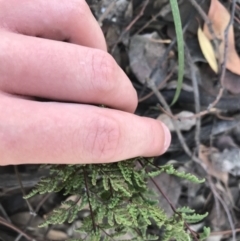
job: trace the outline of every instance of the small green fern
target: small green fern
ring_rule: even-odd
[[[85,235],[85,239],[75,239],[75,241],[80,241],[85,240],[94,241],[127,240],[122,237],[127,234],[131,236],[131,240],[141,241],[150,240],[157,240],[158,236],[149,235],[147,231],[148,227],[152,222],[160,228],[165,229],[163,240],[167,241],[173,238],[179,241],[191,240],[191,236],[185,228],[185,222],[195,223],[205,218],[207,214],[201,215],[195,214],[194,210],[184,207],[180,209],[169,219],[164,211],[159,208],[157,198],[147,187],[147,183],[149,178],[164,172],[198,183],[204,181],[198,179],[192,175],[179,172],[170,165],[166,165],[161,167],[156,167],[153,163],[153,159],[138,158],[115,163],[106,164],[72,165],[54,165],[50,166],[50,176],[42,179],[34,190],[24,198],[30,198],[38,193],[57,192],[64,190],[64,195],[78,195],[77,201],[68,200],[62,203],[61,207],[55,209],[41,226],[42,227],[52,224],[60,224],[66,222],[72,223],[77,218],[80,211],[87,208],[90,214],[82,220],[82,226],[77,231]],[[199,235],[199,237],[205,237],[207,233]]]

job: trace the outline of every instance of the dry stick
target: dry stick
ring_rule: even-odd
[[[232,234],[232,230],[223,230],[225,231],[221,231],[211,232],[210,236],[225,235]],[[236,233],[240,232],[240,228],[236,229],[235,230]]]
[[[171,78],[174,72],[174,68],[173,67],[171,71],[166,77],[157,87],[158,90],[162,88],[167,81]],[[138,100],[138,104],[139,103],[149,98],[153,95],[154,95],[154,93],[152,90],[151,92]]]
[[[107,16],[115,6],[116,4],[116,0],[114,0],[108,7],[100,17],[99,16],[98,22],[101,27],[102,23]]]
[[[171,120],[174,126],[179,140],[186,154],[191,158],[197,163],[199,163],[206,171],[206,165],[202,163],[200,159],[193,155],[191,151],[187,145],[181,132],[175,119],[173,119]],[[173,115],[171,110],[169,106],[162,95],[158,90],[153,80],[149,79],[147,79],[149,88],[151,88],[154,93],[162,105],[164,106],[165,110],[172,115]]]
[[[200,112],[200,103],[199,98],[200,100],[199,93],[199,89],[197,80],[196,75],[195,67],[193,63],[193,61],[188,48],[187,47],[185,48],[188,61],[190,66],[191,76],[193,88],[194,96],[195,108],[195,112],[198,113]],[[197,153],[199,153],[200,140],[201,122],[201,118],[196,118],[196,123],[195,138]]]
[[[222,84],[225,76],[226,69],[226,65],[228,48],[228,36],[229,30],[233,22],[235,14],[236,4],[236,0],[233,0],[232,3],[232,7],[230,20],[224,32],[224,60],[221,67],[220,83]],[[206,23],[209,29],[210,33],[213,37],[213,42],[215,46],[217,52],[218,58],[219,61],[220,57],[219,47],[216,41],[218,39],[217,38],[214,31],[212,27],[212,23],[211,22],[205,13],[195,0],[189,0],[199,13]],[[212,104],[209,105],[208,110],[214,107],[219,101],[223,94],[224,89],[225,88],[221,87],[217,96],[215,100]]]
[[[213,102],[208,106],[207,111],[209,111],[216,106],[219,101],[221,98],[223,94],[224,90],[224,89],[222,86],[219,90],[218,94],[215,100],[213,101],[215,102]]]
[[[230,20],[224,32],[224,55],[223,62],[221,70],[220,82],[222,85],[225,76],[226,70],[227,54],[229,45],[228,44],[228,38],[229,30],[233,22],[235,14],[236,4],[236,0],[233,0],[232,3],[231,15]],[[220,196],[217,191],[213,189],[211,190],[215,191],[215,195],[217,196],[223,207],[224,208],[228,218],[232,231],[233,241],[237,240],[236,239],[236,234],[232,218],[227,206]],[[219,93],[220,94],[216,97],[219,99],[220,99],[224,89],[222,86]],[[209,178],[209,181],[210,185],[213,185],[211,181],[211,178]],[[216,100],[217,102],[217,99]]]
[[[224,56],[221,71],[220,79],[220,83],[222,84],[225,76],[226,70],[226,66],[228,50],[229,45],[228,41],[228,37],[230,28],[233,24],[235,14],[236,6],[236,1],[238,0],[233,0],[232,3],[231,15],[230,20],[224,32]]]
[[[210,187],[212,191],[213,196],[215,201],[215,206],[216,212],[218,217],[221,217],[219,216],[220,212],[220,202],[218,198],[215,194],[217,191],[214,185],[210,185]],[[209,140],[210,138],[210,150],[209,154],[211,155],[209,155],[210,159],[212,158],[212,154],[211,150],[213,147],[213,128],[216,122],[216,117],[215,119],[214,117],[213,124],[210,135]],[[211,180],[211,177],[208,176],[210,180]]]
[[[236,233],[234,225],[232,218],[232,217],[228,208],[226,204],[219,194],[215,189],[213,185],[213,184],[212,180],[210,176],[208,176],[208,182],[212,188],[211,189],[214,193],[214,194],[218,199],[222,205],[227,215],[229,222],[230,225],[232,230],[233,241],[236,241]]]
[[[48,199],[52,194],[53,193],[49,193],[43,197],[37,206],[35,210],[36,215],[37,214],[42,206]],[[26,231],[26,230],[31,224],[35,218],[35,217],[37,217],[32,215],[29,219],[24,229],[22,230],[25,231]],[[23,234],[19,234],[15,239],[14,241],[19,241],[21,239],[22,235]]]
[[[190,116],[184,117],[180,117],[176,115],[174,115],[170,113],[169,113],[162,107],[158,104],[159,105],[157,105],[160,110],[164,113],[170,117],[175,120],[179,120],[178,121],[190,119],[197,118],[204,116],[207,114],[214,113],[218,111],[215,109],[205,110],[196,114],[194,114]]]
[[[138,30],[135,34],[136,35],[140,33],[146,28],[154,21],[158,19],[156,18],[159,17],[161,13],[161,11],[159,11],[156,15],[152,16],[152,19],[147,22],[143,27]]]
[[[10,224],[11,222],[11,221],[4,208],[0,202],[0,210],[5,218]]]
[[[220,57],[219,46],[217,42],[217,38],[213,28],[212,26],[212,22],[211,22],[206,14],[202,9],[198,3],[194,0],[189,0],[191,3],[195,8],[203,19],[207,25],[210,33],[213,37],[213,41],[217,54],[217,58],[219,61]],[[232,23],[234,18],[234,14],[235,10],[236,0],[233,0],[233,4],[231,18],[226,29],[224,33],[225,40],[224,57],[224,61],[221,69],[222,69],[221,73],[220,82],[221,83],[224,78],[226,69],[226,60],[228,45],[228,40],[227,42],[229,29]],[[217,96],[214,102],[210,104],[208,108],[207,109],[208,111],[214,107],[218,103],[221,98],[223,94],[224,88],[221,87]],[[221,64],[219,63],[218,63],[219,65]]]
[[[144,13],[144,12],[146,8],[149,3],[150,0],[145,0],[145,1],[141,10],[139,13],[130,23],[124,30],[121,34],[116,42],[112,48],[111,53],[112,54],[113,54],[116,48],[117,44],[121,41],[124,36],[132,27]]]
[[[231,227],[232,232],[232,236],[235,238],[233,240],[237,239],[236,238],[236,233],[234,233],[234,225],[232,219],[232,217],[226,203],[225,202],[221,197],[215,187],[212,181],[212,178],[209,174],[208,176],[208,182],[212,191],[214,199],[215,199],[217,214],[219,217],[220,204],[218,203],[221,203],[223,207],[224,208],[226,213]],[[212,139],[213,137],[211,133],[210,138],[210,147],[212,147],[212,143],[213,139]],[[227,185],[224,185],[227,192],[229,192]],[[215,124],[215,120],[214,118],[214,122]],[[232,203],[231,199],[230,197],[230,200]]]
[[[35,239],[30,236],[26,233],[21,230],[12,224],[8,222],[2,218],[0,216],[0,224],[4,225],[6,227],[10,228],[20,234],[22,234],[22,236],[24,236],[27,240],[32,241],[36,241]]]
[[[206,14],[200,6],[196,1],[197,0],[189,0],[194,7],[202,18],[207,25],[210,33],[211,34],[213,38],[213,42],[214,46],[217,56],[218,61],[218,65],[220,68],[220,64],[219,62],[220,58],[220,54],[219,45],[217,39],[217,37],[212,26],[212,22],[211,22]]]
[[[22,192],[23,196],[26,196],[26,193],[25,193],[21,178],[20,173],[19,174],[18,169],[16,165],[14,167],[15,173],[17,177],[20,187],[20,188]],[[25,200],[29,209],[30,214],[34,216],[36,216],[36,214],[33,209],[29,201],[27,199]]]
[[[156,43],[169,44],[173,41],[170,39],[155,39],[151,38],[149,39],[148,40],[148,41]]]

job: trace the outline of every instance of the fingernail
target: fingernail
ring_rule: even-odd
[[[164,144],[164,148],[163,152],[166,152],[170,145],[171,141],[171,134],[167,126],[163,123],[161,123],[164,131],[164,137],[165,139]]]

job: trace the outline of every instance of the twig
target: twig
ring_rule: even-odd
[[[10,228],[20,234],[22,234],[22,236],[24,236],[27,240],[32,241],[36,241],[35,239],[30,236],[26,233],[21,230],[12,224],[8,222],[2,218],[0,216],[0,224],[4,225],[6,227]]]
[[[151,79],[147,79],[148,85],[152,90],[160,102],[168,112],[169,113],[172,115],[172,112],[170,108],[162,95],[158,90],[153,80]],[[178,138],[183,148],[187,154],[188,156],[192,156],[192,154],[185,141],[178,127],[178,125],[174,118],[172,121],[178,136]]]
[[[50,194],[45,195],[41,200],[37,206],[34,212],[37,214],[42,206],[48,199],[52,194],[53,193],[48,193]],[[31,224],[35,218],[36,216],[31,215],[26,225],[25,224],[25,229],[24,227],[23,231],[27,231],[26,230]],[[19,234],[15,239],[14,241],[19,241],[21,239],[22,235],[23,234]]]
[[[112,48],[111,53],[112,54],[113,54],[116,48],[117,44],[121,41],[124,36],[132,27],[144,13],[144,12],[146,8],[149,3],[150,0],[145,0],[145,1],[141,10],[139,13],[130,23],[124,30],[121,34],[116,42]]]
[[[226,66],[227,58],[229,44],[228,41],[228,37],[230,28],[233,23],[235,14],[236,4],[236,0],[233,0],[232,3],[232,7],[230,21],[229,21],[227,26],[224,32],[224,55],[223,62],[221,67],[221,71],[220,80],[221,86],[225,77],[226,70]],[[225,88],[221,87],[217,96],[215,100],[212,104],[209,105],[208,109],[210,109],[212,108],[218,103],[222,96]]]
[[[195,112],[198,113],[200,112],[200,103],[199,98],[200,100],[199,93],[198,82],[196,78],[196,74],[195,67],[193,63],[193,61],[188,48],[187,49],[187,45],[185,49],[187,57],[189,65],[190,65],[191,76],[193,88],[194,96],[195,108]],[[201,122],[201,118],[199,117],[197,118],[196,119],[196,123],[195,138],[197,153],[199,153],[200,140]]]
[[[207,111],[208,111],[215,107],[217,103],[218,103],[222,96],[224,91],[224,89],[222,86],[219,90],[218,94],[215,100],[213,101],[215,102],[213,102],[208,106]]]
[[[171,71],[166,77],[157,87],[158,90],[162,88],[167,81],[171,78],[174,72],[174,68],[173,67]],[[152,90],[151,92],[138,100],[138,104],[139,103],[149,98],[153,95],[154,95],[154,93]]]
[[[222,84],[225,77],[226,70],[226,66],[228,50],[229,45],[228,41],[228,37],[230,28],[233,23],[235,14],[236,4],[236,0],[233,0],[232,3],[231,15],[230,20],[224,32],[224,55],[221,71],[220,79],[220,83]]]
[[[10,224],[11,222],[11,221],[4,208],[0,202],[0,210],[5,218]]]
[[[213,186],[213,184],[212,180],[210,176],[208,176],[208,182],[212,188],[210,189],[215,193],[213,194],[217,197],[219,201],[222,205],[227,215],[229,222],[230,225],[232,230],[233,241],[236,241],[236,234],[235,229],[231,215],[226,204],[219,194],[215,189]]]
[[[193,155],[191,151],[187,145],[181,132],[175,119],[171,119],[172,122],[174,126],[179,140],[181,145],[182,145],[183,149],[188,156],[197,163],[199,163],[206,171],[206,166],[195,156]],[[172,115],[173,115],[171,110],[169,106],[162,95],[158,90],[155,85],[154,81],[150,79],[147,79],[148,83],[148,85],[152,90],[153,91],[160,102],[168,112],[169,113]]]
[[[202,18],[207,25],[208,28],[211,35],[212,35],[213,39],[214,48],[215,48],[217,56],[218,62],[218,66],[220,66],[219,59],[220,61],[220,56],[219,45],[217,39],[217,37],[214,30],[212,26],[212,22],[211,22],[206,14],[202,9],[198,3],[197,4],[196,0],[189,0],[194,7]]]
[[[16,174],[18,180],[23,196],[26,196],[26,193],[25,193],[21,178],[20,173],[19,175],[18,169],[16,165],[14,165],[15,174]],[[27,199],[25,200],[29,209],[30,214],[34,216],[36,216],[36,214],[33,209],[29,201]]]
[[[101,27],[103,21],[115,6],[116,4],[116,0],[114,0],[108,7],[100,17],[99,16],[98,22]]]
[[[159,17],[161,13],[161,11],[159,11],[156,15],[152,16],[151,20],[150,20],[146,23],[145,23],[143,27],[138,30],[135,34],[136,35],[140,33],[154,21],[158,19],[156,18]]]
[[[49,174],[49,170],[37,170],[39,171],[29,174],[31,173],[21,173],[21,182],[25,189],[27,188],[31,188],[36,185],[39,181],[41,177],[46,176]],[[10,191],[10,192],[16,190],[14,189],[19,189],[19,183],[16,177],[16,175],[15,173],[9,174],[11,173],[5,173],[0,175],[0,189],[5,189],[3,190],[7,192]],[[1,192],[0,195],[1,197]]]
[[[211,232],[210,236],[225,235],[232,234],[232,230],[223,230],[225,231],[221,231]],[[235,230],[236,233],[240,232],[240,228],[236,229]]]
[[[169,39],[154,39],[150,38],[149,40],[148,38],[148,41],[156,43],[169,44],[173,41]]]
[[[183,117],[180,117],[176,115],[174,115],[166,111],[162,106],[158,104],[159,105],[157,105],[160,110],[164,113],[170,117],[175,120],[181,121],[182,120],[192,119],[201,117],[207,114],[216,112],[217,111],[213,109],[208,111],[209,110],[205,110],[196,114],[191,115],[186,117],[187,116]]]

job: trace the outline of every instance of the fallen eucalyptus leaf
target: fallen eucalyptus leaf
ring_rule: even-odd
[[[199,27],[197,32],[198,36],[199,43],[203,54],[210,66],[215,73],[218,73],[218,65],[215,54],[213,47],[210,41],[204,33],[200,27]]]

